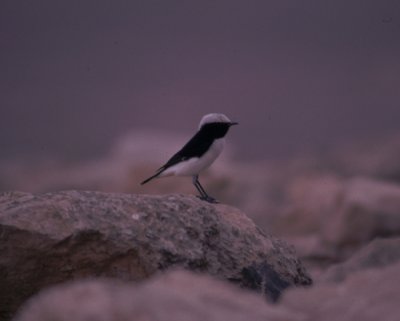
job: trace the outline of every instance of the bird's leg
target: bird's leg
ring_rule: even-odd
[[[219,202],[212,197],[207,194],[202,186],[199,181],[198,176],[199,175],[194,175],[192,179],[194,185],[200,194],[199,198],[206,201],[210,203],[217,203]]]
[[[192,178],[192,181],[194,185],[200,194],[200,198],[204,198],[208,196],[207,194],[204,190],[200,184],[198,180],[198,175],[194,175]]]

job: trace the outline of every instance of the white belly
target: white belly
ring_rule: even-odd
[[[195,157],[182,162],[170,167],[161,173],[159,177],[172,176],[191,176],[199,174],[202,171],[210,166],[221,153],[224,147],[225,138],[221,138],[214,141],[210,148],[203,156],[199,158]]]

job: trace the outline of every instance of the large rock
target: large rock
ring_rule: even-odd
[[[180,321],[242,321],[289,320],[298,321],[302,320],[297,314],[281,309],[277,309],[268,305],[257,295],[244,291],[213,278],[182,271],[173,271],[137,286],[118,283],[110,280],[104,280],[77,282],[56,287],[44,291],[25,304],[14,321],[91,321],[96,320],[119,321],[139,320],[154,321],[165,321],[169,320]]]
[[[294,289],[287,291],[282,298],[281,303],[284,307],[297,314],[308,316],[303,320],[346,321],[362,320],[365,321],[394,321],[399,319],[400,311],[400,306],[399,302],[400,294],[400,263],[381,269],[370,269],[349,275],[343,282],[339,283],[330,282],[326,283],[318,284],[306,290]]]
[[[177,266],[196,271],[200,271],[235,282],[242,286],[261,290],[269,299],[276,299],[284,288],[289,286],[310,284],[311,280],[291,249],[283,242],[261,232],[246,215],[234,208],[222,204],[212,205],[191,196],[172,195],[158,196],[69,191],[36,195],[16,192],[3,193],[0,197],[0,273],[1,277],[0,296],[0,316],[9,316],[25,299],[46,286],[67,280],[85,277],[113,277],[124,280],[139,280],[149,277],[158,271]]]

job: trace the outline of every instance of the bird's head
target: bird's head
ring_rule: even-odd
[[[202,117],[202,118],[199,124],[199,129],[201,129],[204,125],[214,123],[224,123],[230,126],[239,124],[236,122],[232,122],[226,115],[219,113],[211,113]]]

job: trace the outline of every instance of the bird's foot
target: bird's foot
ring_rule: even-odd
[[[219,202],[219,201],[210,196],[206,195],[208,196],[202,196],[198,195],[197,197],[202,200],[212,204],[218,204]]]

